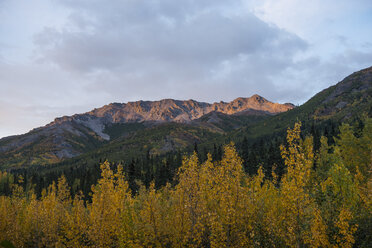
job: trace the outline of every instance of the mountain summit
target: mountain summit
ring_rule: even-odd
[[[68,117],[57,118],[47,126],[59,125],[68,122],[75,122],[91,129],[105,140],[111,139],[108,135],[103,133],[104,128],[107,124],[118,123],[153,122],[179,122],[186,123],[199,118],[211,112],[219,112],[229,115],[240,114],[255,115],[251,110],[258,111],[263,114],[271,115],[287,111],[295,107],[293,104],[285,104],[273,103],[258,95],[253,95],[252,97],[246,98],[238,98],[230,102],[208,103],[192,100],[180,101],[182,100],[165,99],[157,101],[140,101],[124,103],[112,103],[83,114],[78,114]]]
[[[253,95],[252,97],[246,98],[238,98],[230,102],[209,103],[192,100],[180,101],[182,100],[165,99],[158,101],[140,101],[124,103],[112,103],[86,113],[56,118],[54,121],[43,127],[37,128],[24,135],[13,136],[0,139],[0,152],[5,164],[18,164],[18,165],[51,163],[57,162],[64,158],[70,158],[91,150],[100,146],[107,141],[111,140],[112,133],[107,131],[111,126],[120,125],[141,123],[148,126],[169,122],[186,123],[197,121],[202,117],[210,113],[216,112],[221,114],[228,115],[241,116],[274,115],[294,108],[293,104],[285,104],[273,103],[258,95]],[[201,125],[200,120],[197,125]],[[16,154],[22,156],[14,156]]]

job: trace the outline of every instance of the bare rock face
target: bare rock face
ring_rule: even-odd
[[[265,113],[271,115],[287,111],[295,107],[291,104],[285,104],[273,103],[258,95],[253,95],[252,97],[246,98],[238,98],[230,102],[222,102],[212,104],[193,100],[188,100],[184,101],[169,99],[165,99],[158,101],[140,101],[124,103],[113,103],[91,111],[84,114],[79,114],[69,117],[63,117],[55,119],[50,125],[57,125],[66,122],[74,121],[91,129],[104,139],[108,140],[110,138],[103,132],[105,125],[112,123],[123,123],[144,122],[148,121],[155,122],[181,122],[185,123],[199,118],[206,114],[214,111],[230,115],[236,114],[247,115],[252,115]]]
[[[258,95],[254,95],[249,98],[238,98],[229,103],[215,103],[212,105],[215,109],[213,110],[215,111],[231,115],[234,114],[238,114],[239,112],[243,112],[247,110],[252,110],[261,111],[265,112],[269,114],[276,114],[287,111],[294,108],[294,105],[290,104],[285,104],[273,103]]]

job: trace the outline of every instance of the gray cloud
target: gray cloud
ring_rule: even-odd
[[[0,0],[0,97],[0,136],[24,132],[34,127],[48,123],[58,116],[84,112],[111,102],[123,102],[139,100],[154,100],[163,98],[192,99],[212,102],[221,100],[228,101],[240,96],[248,96],[257,93],[273,101],[302,103],[321,90],[336,83],[349,74],[372,64],[372,48],[369,29],[372,18],[367,13],[372,3],[368,0],[359,1],[357,5],[342,0],[343,5],[335,2],[313,1],[247,0],[232,1],[224,0],[109,0],[38,0],[32,1]],[[331,15],[333,22],[327,20]]]
[[[261,93],[274,100],[280,88],[273,84],[271,77],[280,73],[287,68],[293,66],[293,57],[297,52],[306,50],[308,44],[295,35],[263,22],[251,13],[247,12],[239,14],[233,10],[241,5],[233,6],[229,1],[183,1],[181,5],[175,1],[110,1],[109,5],[101,1],[61,1],[72,10],[67,27],[61,30],[49,28],[35,37],[35,41],[39,46],[42,61],[53,62],[65,70],[81,75],[91,76],[92,83],[88,88],[105,91],[121,102],[135,97],[152,99],[158,97],[195,98],[205,100],[228,100],[238,96],[246,96],[256,93]]]

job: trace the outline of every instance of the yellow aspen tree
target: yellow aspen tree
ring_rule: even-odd
[[[59,224],[57,200],[56,191],[56,186],[54,182],[53,184],[48,187],[48,190],[42,193],[42,197],[40,201],[38,217],[39,223],[40,223],[38,228],[39,232],[38,236],[39,238],[36,245],[42,247],[53,245],[54,246],[58,241],[58,232]]]
[[[80,248],[89,247],[90,241],[88,238],[88,213],[85,207],[82,194],[80,193],[75,196],[69,211],[65,214],[65,222],[63,226],[63,233],[65,237],[63,244],[67,247],[73,247]]]
[[[141,242],[141,238],[143,235],[143,231],[138,226],[140,216],[136,210],[138,211],[138,198],[136,197],[134,198],[128,197],[124,204],[126,205],[123,210],[120,214],[121,224],[119,238],[120,247],[132,247],[130,248],[138,247],[142,247]]]
[[[183,159],[182,165],[178,172],[178,178],[179,182],[176,186],[172,197],[175,205],[173,216],[173,223],[174,233],[172,243],[177,246],[199,247],[201,240],[201,233],[198,228],[201,215],[200,208],[201,201],[200,198],[200,166],[196,152],[191,157]]]
[[[282,217],[282,226],[285,230],[284,237],[287,245],[291,247],[303,247],[305,244],[314,245],[314,236],[319,237],[319,231],[326,229],[320,226],[316,227],[317,233],[311,234],[312,229],[310,227],[312,223],[319,225],[323,223],[322,221],[312,221],[316,217],[321,218],[317,213],[317,207],[314,201],[309,194],[311,190],[310,179],[311,170],[314,162],[314,158],[312,138],[308,137],[303,141],[300,136],[301,123],[296,123],[293,129],[288,129],[287,138],[288,147],[281,146],[281,150],[282,156],[287,167],[287,172],[283,177],[280,187],[281,197],[281,202],[283,210]],[[321,245],[327,245],[325,243]]]
[[[122,224],[122,214],[124,213],[127,206],[127,202],[131,200],[131,195],[128,184],[125,180],[122,167],[118,165],[117,173],[115,173],[110,169],[110,165],[107,161],[101,164],[102,177],[95,186],[92,187],[92,203],[88,205],[89,217],[89,228],[88,232],[90,240],[93,242],[93,247],[115,247],[119,245],[119,242]]]
[[[218,221],[217,210],[219,207],[219,201],[216,196],[215,188],[217,184],[218,170],[216,170],[219,162],[212,162],[212,158],[211,154],[207,154],[207,160],[201,165],[200,178],[200,199],[201,203],[199,207],[201,214],[199,224],[199,229],[202,234],[201,237],[201,245],[205,247],[213,247],[216,245],[214,240],[212,236],[213,232],[212,230],[216,228],[217,222]]]
[[[13,193],[11,197],[9,198],[11,205],[7,207],[6,211],[8,212],[8,218],[10,217],[12,219],[5,220],[8,225],[6,232],[8,237],[6,239],[12,242],[17,246],[24,247],[30,237],[31,232],[30,227],[30,222],[28,221],[29,217],[27,211],[28,200],[25,197],[25,193],[22,187],[16,184],[12,185]],[[23,183],[23,178],[19,176],[19,183]]]
[[[34,247],[41,242],[39,242],[40,234],[40,229],[39,214],[40,202],[36,197],[35,193],[31,193],[29,198],[28,203],[26,207],[26,212],[25,214],[27,218],[26,218],[24,222],[24,226],[29,230],[25,232],[29,234],[25,235],[25,242],[23,247]]]
[[[335,236],[336,241],[336,245],[332,247],[352,248],[355,241],[353,235],[357,229],[357,225],[350,225],[350,221],[351,221],[353,217],[351,212],[349,210],[342,208],[340,212],[337,220],[335,224],[338,229],[338,233],[336,237]]]
[[[170,245],[170,241],[168,237],[168,229],[170,228],[167,224],[168,220],[169,206],[168,202],[169,200],[163,197],[163,190],[155,191],[155,184],[152,182],[150,185],[149,189],[141,188],[137,199],[140,205],[138,213],[137,223],[137,229],[141,236],[139,243],[144,247],[165,247]]]
[[[70,206],[71,202],[70,191],[64,176],[63,176],[58,179],[57,185],[54,183],[48,187],[48,190],[43,192],[37,210],[37,220],[33,220],[38,222],[37,227],[38,232],[35,233],[36,239],[35,241],[37,246],[43,246],[64,247],[63,243],[65,242],[65,236],[63,232],[63,228],[65,224],[67,212]]]
[[[252,227],[250,219],[249,210],[247,211],[248,204],[247,197],[243,188],[244,174],[242,164],[242,160],[238,155],[233,144],[230,144],[224,147],[224,154],[222,160],[215,165],[212,180],[213,186],[210,190],[210,195],[214,197],[210,201],[215,203],[215,208],[212,212],[213,221],[211,219],[211,247],[245,247],[250,245],[251,240],[248,234],[251,232]]]
[[[10,197],[4,196],[0,196],[0,240],[9,240],[11,234],[12,228],[11,229],[12,224],[12,220],[14,220],[15,214],[13,206],[12,208],[12,203]]]
[[[261,166],[258,170],[257,175],[251,178],[247,178],[245,187],[250,204],[247,206],[252,210],[250,215],[253,223],[253,229],[249,235],[252,240],[253,247],[281,247],[285,246],[284,240],[280,237],[284,236],[280,220],[281,213],[280,203],[279,190],[275,187],[276,183],[275,179],[277,178],[276,174],[273,172],[274,181],[264,180],[265,176]],[[249,209],[245,210],[249,212]]]
[[[314,209],[313,210],[313,217],[311,221],[310,231],[311,233],[311,238],[308,242],[311,248],[312,247],[330,247],[329,238],[328,240],[327,231],[327,226],[321,214],[321,213],[320,209],[316,208]]]
[[[358,190],[348,169],[342,164],[334,164],[328,172],[328,177],[325,181],[321,183],[322,192],[324,196],[322,203],[322,210],[324,218],[327,222],[330,240],[330,244],[334,247],[342,247],[351,245],[355,240],[351,238],[356,230],[357,225],[351,225],[350,223],[353,218],[353,213],[349,210],[354,209],[358,206],[359,199],[358,196]]]

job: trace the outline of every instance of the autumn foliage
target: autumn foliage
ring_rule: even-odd
[[[355,246],[368,247],[371,237],[370,223],[372,218],[371,210],[372,122],[369,118],[365,123],[362,133],[356,136],[349,125],[343,125],[335,145],[329,146],[326,139],[322,137],[320,150],[314,153],[312,137],[301,138],[300,123],[288,130],[287,143],[280,148],[287,170],[280,179],[273,171],[271,179],[266,179],[261,167],[255,176],[251,177],[244,173],[241,159],[238,155],[233,144],[225,145],[222,161],[213,161],[211,156],[204,162],[200,162],[196,153],[184,159],[177,175],[177,183],[174,187],[169,185],[157,190],[153,183],[147,188],[141,185],[138,193],[132,195],[121,166],[113,172],[108,161],[101,165],[102,175],[96,186],[92,186],[92,201],[86,202],[79,194],[72,198],[64,176],[44,191],[39,200],[31,190],[26,192],[14,183],[12,197],[0,196],[0,240],[9,240],[17,247],[351,247]]]

